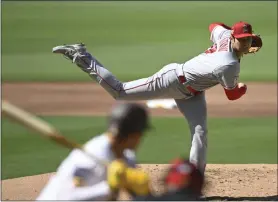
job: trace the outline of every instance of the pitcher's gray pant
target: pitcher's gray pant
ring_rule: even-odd
[[[106,69],[94,58],[88,53],[83,57],[77,57],[75,62],[82,70],[86,72],[108,92],[112,96],[117,100],[147,100],[165,98],[170,98],[174,99],[180,111],[187,120],[190,128],[192,144],[190,152],[190,161],[198,166],[199,169],[204,172],[206,164],[207,140],[207,113],[205,96],[204,92],[195,96],[190,96],[187,90],[179,81],[178,77],[181,71],[181,70],[178,64],[174,63],[167,65],[150,77],[128,82],[121,82]]]

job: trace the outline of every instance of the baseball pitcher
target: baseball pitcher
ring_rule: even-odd
[[[143,196],[150,193],[149,179],[147,175],[142,171],[136,168],[136,162],[135,151],[139,144],[145,132],[149,127],[148,115],[144,108],[136,104],[123,104],[118,106],[112,111],[107,132],[93,138],[85,144],[84,150],[105,162],[111,163],[107,167],[98,161],[91,158],[82,151],[77,149],[73,150],[65,160],[61,164],[57,170],[56,174],[52,177],[37,198],[37,200],[98,200],[112,200],[118,197],[119,190],[123,189],[132,195]]]
[[[249,23],[240,21],[234,24],[232,28],[222,23],[213,23],[208,27],[211,34],[210,39],[214,44],[204,52],[189,60],[182,64],[172,63],[165,66],[157,72],[149,77],[127,82],[121,82],[94,57],[87,51],[84,44],[62,45],[53,48],[53,53],[59,53],[63,55],[74,63],[90,76],[94,80],[98,83],[114,98],[118,100],[149,100],[153,99],[170,98],[174,99],[181,113],[183,114],[189,125],[191,134],[192,142],[190,153],[190,161],[197,166],[204,173],[206,165],[207,139],[207,111],[205,95],[206,90],[218,84],[222,85],[224,92],[229,100],[237,100],[246,93],[247,87],[244,83],[239,83],[240,61],[244,54],[254,53],[259,51],[262,46],[262,41],[260,36],[253,33],[252,27]]]

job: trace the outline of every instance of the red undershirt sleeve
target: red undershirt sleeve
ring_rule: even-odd
[[[239,66],[236,62],[235,64],[232,64],[216,68],[213,72],[214,75],[217,79],[224,89],[226,95],[229,100],[235,100],[241,97],[246,91],[247,90],[243,87],[244,88],[238,88],[239,67]]]

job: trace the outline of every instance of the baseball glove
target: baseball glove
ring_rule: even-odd
[[[248,53],[247,54],[251,53],[255,53],[259,51],[261,48],[263,44],[262,45],[262,40],[260,36],[261,35],[253,34],[251,47],[250,48]]]

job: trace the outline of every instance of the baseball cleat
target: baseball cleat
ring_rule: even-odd
[[[66,59],[71,60],[72,63],[74,63],[84,71],[88,73],[90,73],[95,66],[97,65],[102,66],[91,54],[86,51],[86,47],[85,44],[81,43],[77,43],[79,44],[75,44],[67,45],[67,44],[54,47],[52,50],[53,53],[58,53],[63,55]]]
[[[85,44],[81,43],[77,44],[73,44],[67,45],[66,44],[54,47],[52,50],[53,53],[58,53],[62,54],[68,59],[73,60],[76,53],[82,53],[86,52],[86,48]]]

